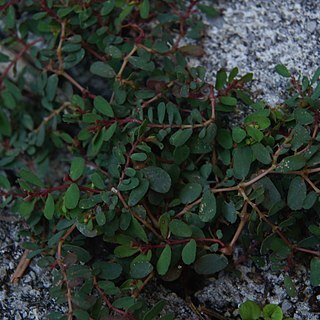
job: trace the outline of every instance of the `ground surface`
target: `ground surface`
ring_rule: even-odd
[[[206,21],[209,25],[207,37],[203,41],[206,53],[202,60],[194,63],[205,65],[208,70],[208,80],[213,79],[217,71],[223,66],[228,70],[235,66],[239,67],[241,73],[254,72],[256,80],[252,88],[272,106],[279,103],[284,93],[285,81],[274,73],[274,66],[278,63],[286,64],[291,71],[296,70],[310,76],[320,64],[320,23],[319,19],[320,1],[314,0],[269,0],[227,0],[218,2],[219,8],[223,9],[223,17]],[[319,319],[320,294],[316,289],[309,286],[307,270],[301,267],[294,272],[294,281],[299,291],[298,298],[289,299],[283,287],[283,274],[271,274],[269,269],[255,271],[254,266],[242,266],[239,270],[242,275],[237,277],[224,273],[220,274],[201,290],[196,293],[197,300],[211,309],[227,312],[230,319],[235,319],[237,311],[232,312],[230,308],[236,308],[238,304],[249,298],[261,302],[267,300],[281,305],[285,311],[293,315],[295,319],[314,320]],[[0,308],[1,320],[32,319],[47,319],[48,310],[52,311],[60,308],[49,297],[50,278],[49,273],[41,271],[33,262],[18,285],[9,284],[9,280],[23,252],[19,247],[18,222],[5,222],[0,219]],[[151,302],[163,297],[168,303],[168,310],[176,312],[176,319],[200,319],[176,294],[153,283],[146,296]]]

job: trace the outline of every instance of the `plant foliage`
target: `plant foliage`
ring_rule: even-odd
[[[162,301],[148,310],[138,295],[154,276],[173,279],[181,274],[181,268],[192,268],[199,274],[208,275],[220,271],[228,265],[235,246],[240,240],[247,249],[253,241],[261,243],[260,253],[269,255],[274,270],[287,269],[298,254],[311,255],[311,281],[314,286],[320,284],[319,267],[319,175],[320,152],[319,117],[320,93],[319,68],[311,79],[295,79],[283,64],[276,66],[276,71],[291,81],[290,97],[280,105],[270,109],[263,101],[254,101],[245,86],[252,78],[252,73],[239,77],[237,67],[229,72],[218,70],[215,84],[206,83],[204,67],[189,67],[188,56],[202,56],[204,50],[196,45],[181,45],[183,37],[198,40],[204,35],[204,26],[195,13],[199,10],[213,17],[218,13],[215,9],[197,1],[145,0],[28,1],[1,0],[0,15],[6,36],[1,40],[0,63],[3,71],[0,77],[0,184],[1,206],[17,211],[32,228],[26,234],[35,240],[30,257],[42,253],[41,266],[52,266],[55,281],[50,293],[60,302],[68,302],[68,315],[53,314],[50,319],[107,319],[108,315],[117,314],[128,319],[155,319],[163,309]],[[238,127],[230,128],[225,125],[225,116],[249,105],[253,112]],[[95,256],[90,249],[96,239],[104,248],[103,254]],[[174,319],[173,315],[166,315],[160,319]]]

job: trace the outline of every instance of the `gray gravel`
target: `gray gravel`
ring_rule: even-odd
[[[297,75],[302,74],[311,76],[320,64],[320,1],[316,0],[241,0],[220,0],[211,2],[218,3],[218,8],[223,9],[223,16],[216,19],[204,19],[209,26],[203,43],[206,54],[199,63],[207,67],[208,80],[213,80],[217,71],[223,67],[230,71],[234,67],[238,67],[241,73],[253,72],[255,81],[253,87],[254,91],[259,91],[262,98],[269,104],[273,106],[280,102],[286,86],[287,80],[274,73],[274,66],[279,63],[285,64],[289,70]]]
[[[38,267],[35,258],[31,263],[22,279],[17,284],[12,284],[10,280],[23,254],[23,250],[20,243],[25,239],[20,238],[19,234],[19,230],[23,229],[23,224],[15,220],[13,216],[9,216],[4,212],[0,212],[0,221],[0,312],[2,320],[18,320],[22,319],[35,320],[40,320],[47,319],[48,312],[55,311],[64,310],[51,299],[49,295],[49,290],[51,286],[51,276],[49,272]],[[7,219],[13,222],[6,222]]]

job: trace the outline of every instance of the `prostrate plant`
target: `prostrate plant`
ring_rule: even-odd
[[[31,251],[29,258],[41,253],[40,265],[52,267],[55,280],[51,292],[58,302],[67,302],[68,312],[66,316],[54,313],[50,319],[108,319],[109,315],[119,314],[124,318],[153,319],[162,311],[163,301],[148,310],[138,294],[155,275],[169,282],[177,279],[185,267],[193,268],[198,274],[209,275],[224,269],[239,239],[249,251],[252,242],[261,243],[261,255],[269,254],[274,270],[291,269],[295,257],[303,253],[311,255],[311,284],[320,284],[319,219],[319,99],[320,93],[319,68],[311,80],[303,77],[299,83],[282,64],[277,66],[277,72],[291,79],[293,94],[283,104],[270,110],[263,102],[254,102],[244,85],[253,78],[251,73],[239,78],[237,67],[228,74],[222,69],[217,73],[215,85],[205,83],[205,71],[203,67],[190,68],[186,59],[187,55],[199,56],[203,54],[202,48],[195,45],[180,45],[183,36],[198,40],[204,34],[204,25],[193,15],[198,9],[212,16],[216,14],[215,10],[194,0],[189,2],[165,0],[149,1],[70,1],[0,1],[0,7],[7,37],[0,42],[6,53],[1,53],[0,58],[5,67],[1,77],[0,139],[1,143],[0,178],[2,206],[18,211],[32,229],[24,234],[35,240],[23,246]],[[225,116],[249,105],[253,111],[239,127],[229,128],[225,125]],[[87,65],[90,79],[83,80]],[[174,319],[174,315],[165,315],[160,319]],[[93,254],[93,246],[98,247],[98,254]],[[65,172],[66,163],[70,163],[69,171]]]

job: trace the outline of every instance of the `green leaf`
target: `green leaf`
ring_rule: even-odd
[[[104,16],[110,14],[114,8],[115,6],[115,2],[114,0],[110,0],[108,1],[104,1],[103,5],[100,12],[102,13],[100,14]]]
[[[232,136],[233,140],[237,143],[239,143],[246,137],[246,133],[245,130],[242,129],[238,127],[234,127],[236,128],[232,128]]]
[[[75,316],[77,320],[89,320],[90,318],[90,316],[88,312],[80,309],[76,309],[78,310],[74,310],[73,312],[74,318]]]
[[[267,320],[282,320],[283,318],[283,313],[280,307],[274,304],[268,304],[264,306],[263,311],[264,319]]]
[[[218,272],[222,270],[228,265],[228,261],[226,257],[222,255],[214,254],[207,254],[202,256],[195,262],[194,267],[195,271],[199,274],[207,275],[212,274]]]
[[[233,97],[227,96],[222,96],[224,97],[219,97],[220,102],[225,105],[230,106],[236,106],[237,104],[237,99]]]
[[[165,301],[162,300],[158,302],[152,307],[152,309],[145,313],[144,317],[143,315],[143,320],[152,320],[156,318],[162,310],[163,309],[165,305]]]
[[[132,278],[136,279],[140,279],[145,277],[153,271],[153,267],[151,263],[148,261],[137,261],[133,263],[132,262],[130,269],[130,274]]]
[[[179,237],[189,237],[192,235],[192,231],[191,227],[181,220],[175,219],[169,223],[169,228],[172,234]]]
[[[94,105],[95,109],[104,115],[110,117],[114,117],[114,113],[111,106],[109,102],[101,96],[97,96],[94,100]]]
[[[24,201],[19,204],[19,212],[21,216],[25,219],[27,219],[31,216],[30,215],[34,209],[35,203],[36,203],[36,199],[32,200],[34,201]]]
[[[136,218],[132,217],[130,227],[128,230],[129,231],[135,236],[137,237],[146,243],[148,242],[148,238],[144,229],[141,225]]]
[[[171,178],[168,173],[161,168],[153,166],[149,166],[141,170],[146,178],[149,180],[150,184],[150,188],[155,191],[161,193],[166,193],[170,190],[171,184]]]
[[[76,208],[80,198],[80,191],[78,186],[74,183],[72,183],[68,188],[65,194],[64,200],[64,204],[67,209],[72,209]]]
[[[166,245],[161,254],[157,262],[156,269],[157,267],[157,272],[161,275],[165,275],[167,272],[171,263],[171,259],[172,253],[171,247],[168,245]]]
[[[193,130],[191,129],[180,129],[171,136],[169,140],[170,144],[176,146],[174,147],[178,147],[184,145],[189,139],[192,135]]]
[[[201,12],[205,13],[208,17],[213,18],[219,16],[220,14],[219,10],[215,8],[212,6],[202,4],[198,4],[197,6],[200,10]]]
[[[248,300],[248,301],[245,302],[241,304],[239,310],[242,320],[255,320],[259,319],[261,315],[261,311],[260,307],[256,302]]]
[[[11,126],[10,122],[7,116],[4,112],[0,110],[0,133],[5,136],[11,136],[11,131],[12,133]]]
[[[0,176],[0,186],[4,188],[5,190],[9,190],[11,187],[11,185],[9,181],[5,176],[1,175]]]
[[[143,0],[143,1],[140,5],[140,15],[142,19],[146,19],[148,18],[150,9],[150,5],[149,0]]]
[[[251,150],[252,149],[254,155],[258,161],[266,165],[271,163],[272,159],[268,150],[265,146],[260,143],[256,143],[251,146]]]
[[[159,219],[159,226],[162,237],[165,239],[167,238],[169,231],[169,227],[170,217],[168,213],[165,213],[161,215]]]
[[[302,209],[304,201],[306,197],[307,192],[307,188],[303,178],[299,176],[296,176],[291,182],[289,186],[287,201],[289,208],[293,210],[298,210]]]
[[[307,110],[300,108],[298,108],[294,110],[294,116],[298,124],[305,125],[312,124],[314,120],[313,117],[312,113]]]
[[[296,154],[298,155],[289,156],[283,159],[277,167],[276,170],[278,172],[287,172],[301,169],[305,166],[306,162],[306,161],[303,155],[301,154]]]
[[[166,110],[166,106],[164,102],[160,102],[162,103],[159,103],[157,107],[157,111],[158,119],[159,123],[163,123],[165,116]]]
[[[318,67],[315,72],[313,76],[312,75],[311,84],[313,84],[319,80],[320,78],[320,67]]]
[[[275,66],[275,71],[280,75],[284,77],[286,77],[290,78],[291,76],[291,75],[288,69],[283,64],[279,64]]]
[[[181,190],[179,196],[180,199],[183,204],[188,204],[196,200],[200,195],[202,191],[202,187],[201,184],[197,183],[187,183]]]
[[[95,187],[102,190],[105,189],[105,184],[103,180],[100,175],[96,172],[92,174],[91,179],[91,180]]]
[[[90,70],[91,73],[99,76],[105,78],[112,78],[115,76],[115,72],[111,66],[104,62],[99,61],[95,62],[91,65]]]
[[[284,284],[287,294],[292,298],[296,296],[297,296],[297,291],[293,282],[291,278],[287,275],[285,275],[284,278]]]
[[[138,248],[134,248],[129,246],[121,245],[122,246],[117,246],[114,251],[115,256],[119,257],[120,258],[130,257],[131,256],[138,252],[139,252],[139,250]]]
[[[145,161],[147,159],[147,155],[144,153],[133,153],[130,157],[132,160],[137,161]]]
[[[320,284],[320,258],[318,257],[313,257],[310,263],[310,281],[312,286],[319,286]]]
[[[53,217],[55,209],[55,205],[54,200],[51,194],[48,194],[45,204],[44,211],[44,216],[49,220],[51,220]]]
[[[252,137],[255,141],[259,142],[263,139],[264,135],[259,129],[249,126],[247,126],[246,129],[247,132],[250,137]]]
[[[121,265],[119,263],[107,262],[101,261],[97,261],[99,262],[94,263],[93,267],[98,270],[99,274],[99,277],[106,280],[114,280],[118,278],[121,274],[123,269]]]
[[[219,129],[216,137],[219,144],[225,149],[231,149],[233,145],[232,137],[229,130],[227,129],[222,129],[224,128],[220,129]]]
[[[124,296],[126,297],[122,297],[115,300],[112,305],[117,308],[126,309],[127,309],[132,306],[135,302],[135,299],[129,296]]]
[[[140,182],[139,186],[132,190],[129,196],[128,203],[129,206],[134,206],[138,204],[141,199],[143,199],[149,188],[149,181],[145,179],[142,179]]]
[[[99,205],[96,210],[96,214],[95,217],[98,225],[101,226],[102,226],[106,224],[106,217],[105,213],[101,208]]]
[[[150,62],[143,58],[142,57],[132,56],[129,60],[132,65],[137,68],[146,71],[151,72],[154,70],[155,66],[154,62],[152,61],[150,61]]]
[[[203,194],[202,200],[199,209],[199,216],[200,220],[204,222],[208,222],[212,220],[215,216],[217,212],[216,199],[214,193],[211,192],[210,189],[206,189]]]
[[[320,82],[319,82],[316,87],[313,91],[312,96],[311,94],[311,99],[316,100],[320,97]]]
[[[193,239],[191,239],[184,247],[182,251],[182,259],[185,264],[189,265],[193,263],[195,261],[197,249],[197,245],[195,240]]]
[[[118,125],[116,121],[115,123],[112,124],[109,128],[102,132],[102,137],[103,141],[109,141],[113,136],[116,130]]]
[[[222,69],[220,70],[219,70],[216,77],[216,82],[215,87],[218,91],[219,90],[223,89],[227,81],[227,76],[226,72]]]
[[[84,159],[80,157],[77,157],[73,159],[71,163],[70,174],[71,179],[74,181],[78,180],[82,175],[85,168],[85,159]]]
[[[31,171],[26,169],[21,169],[19,173],[20,177],[25,180],[25,181],[29,183],[40,187],[44,187],[44,185],[42,181],[32,172]]]
[[[234,154],[233,156],[234,160],[233,162],[234,176],[239,179],[243,179],[248,175],[252,161],[252,153],[251,148],[246,146],[247,147],[239,147],[234,150]]]
[[[57,91],[58,83],[59,80],[57,75],[55,73],[48,78],[46,89],[46,99],[47,97],[48,101],[52,101],[53,100],[55,96]]]
[[[121,182],[118,187],[119,190],[122,191],[129,191],[137,187],[139,184],[140,183],[138,178],[134,177],[131,178],[127,179],[126,179]]]

